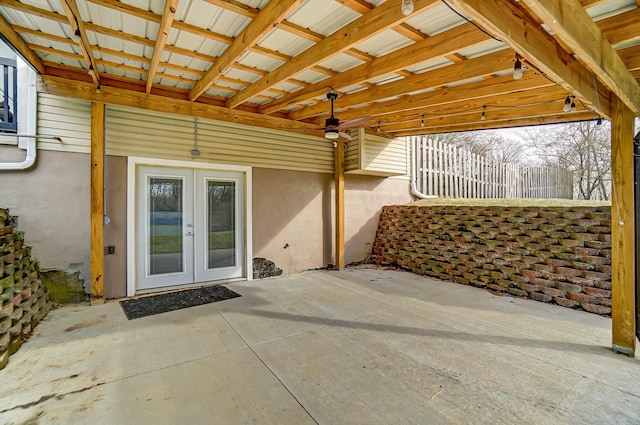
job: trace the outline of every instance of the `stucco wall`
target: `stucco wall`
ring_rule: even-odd
[[[19,225],[31,245],[33,254],[39,261],[43,269],[51,268],[79,270],[83,278],[88,279],[90,270],[90,213],[89,209],[90,179],[90,155],[77,153],[67,153],[39,150],[36,164],[30,169],[23,171],[0,171],[0,207],[11,209],[11,214],[19,217]],[[22,161],[25,155],[24,151],[12,146],[0,146],[0,162],[15,162]]]
[[[1,206],[10,208],[12,214],[20,216],[20,226],[27,234],[34,252],[44,268],[78,269],[87,281],[90,275],[90,223],[89,206],[90,184],[90,159],[88,154],[67,153],[39,150],[37,163],[32,169],[20,172],[2,172]],[[334,195],[332,174],[253,168],[253,257],[263,257],[272,261],[287,274],[323,267],[333,263],[334,235]],[[380,211],[383,205],[404,203],[410,200],[408,180],[346,175],[345,180],[345,228],[346,262],[362,261],[369,254],[374,237]],[[126,219],[127,157],[108,156],[105,165],[105,210],[111,221],[105,228],[105,246],[115,246],[115,254],[105,255],[105,296],[110,299],[126,295]],[[12,147],[0,147],[0,161],[21,161],[25,152]]]

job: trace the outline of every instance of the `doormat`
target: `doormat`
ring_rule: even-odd
[[[143,317],[177,310],[234,298],[242,296],[222,285],[214,285],[200,288],[178,291],[169,293],[149,296],[139,298],[120,301],[120,304],[128,320],[131,320]]]

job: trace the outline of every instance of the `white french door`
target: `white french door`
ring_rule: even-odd
[[[158,290],[201,282],[242,277],[245,269],[245,181],[243,172],[149,166],[137,165],[136,169],[135,230],[135,291]]]

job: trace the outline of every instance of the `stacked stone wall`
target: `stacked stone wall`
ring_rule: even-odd
[[[4,368],[9,360],[9,356],[17,351],[25,339],[31,334],[32,330],[44,317],[51,308],[51,302],[43,284],[39,277],[38,263],[31,256],[30,247],[24,245],[24,234],[15,228],[16,220],[8,214],[8,210],[0,209],[0,369]]]
[[[387,206],[382,211],[372,253],[372,262],[382,265],[396,266],[423,275],[488,289],[496,292],[606,315],[611,314],[611,207],[553,207]]]

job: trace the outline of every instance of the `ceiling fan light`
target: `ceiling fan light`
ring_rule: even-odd
[[[325,138],[330,139],[336,139],[339,137],[339,133],[338,129],[326,129],[325,132]]]

